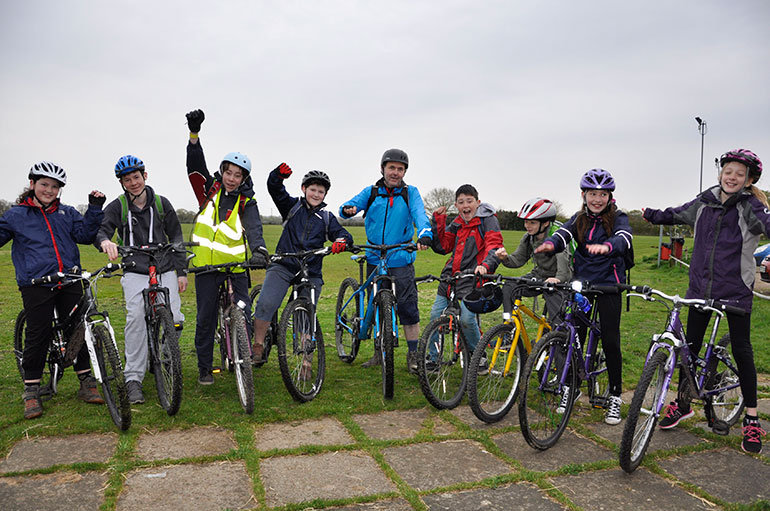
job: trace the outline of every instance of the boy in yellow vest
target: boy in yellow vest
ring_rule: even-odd
[[[222,160],[219,170],[212,176],[208,171],[198,134],[205,116],[201,110],[195,110],[186,114],[191,137],[187,146],[187,173],[201,210],[196,219],[191,240],[201,244],[193,249],[196,257],[190,262],[195,266],[247,261],[254,266],[265,267],[267,252],[262,234],[262,226],[256,200],[252,199],[251,163],[248,157],[238,152],[228,153]],[[222,272],[196,273],[196,295],[197,311],[195,341],[199,372],[198,382],[202,385],[212,385],[214,333],[216,326],[217,290],[227,275]],[[247,304],[247,314],[251,314],[248,292],[248,278],[245,272],[234,273],[232,281],[236,300],[241,300]],[[247,245],[252,254],[249,259]]]

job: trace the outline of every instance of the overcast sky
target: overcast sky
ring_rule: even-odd
[[[498,208],[517,210],[526,199],[540,195],[560,201],[569,213],[580,206],[578,182],[583,172],[596,166],[611,170],[617,181],[616,199],[622,209],[682,204],[698,193],[701,139],[694,116],[702,117],[710,128],[705,138],[704,186],[715,183],[714,157],[733,147],[748,147],[770,164],[770,1],[593,2],[551,1],[290,1],[190,2],[152,1],[7,1],[0,3],[0,171],[5,179],[0,198],[12,201],[23,188],[32,162],[51,159],[65,167],[69,180],[62,201],[75,205],[84,203],[89,189],[98,188],[114,199],[121,190],[112,170],[119,156],[132,153],[146,162],[150,184],[178,208],[198,209],[185,174],[186,112],[197,107],[206,111],[201,137],[211,171],[228,151],[240,151],[251,157],[261,213],[277,213],[264,187],[267,173],[284,160],[296,171],[286,186],[297,196],[301,175],[312,168],[329,172],[333,182],[327,201],[333,210],[379,177],[380,155],[390,146],[407,150],[411,161],[405,180],[425,194],[439,185],[454,189],[467,181],[478,188],[481,198]],[[770,189],[768,175],[759,184]]]

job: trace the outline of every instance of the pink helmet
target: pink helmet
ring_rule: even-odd
[[[518,214],[518,217],[524,220],[539,220],[546,221],[556,219],[556,208],[552,201],[544,198],[537,197],[527,201],[522,207]]]
[[[741,163],[747,166],[750,175],[756,183],[760,179],[762,171],[762,163],[756,154],[749,150],[745,149],[736,149],[727,152],[722,155],[719,160],[720,167],[724,167],[728,163],[733,161]]]

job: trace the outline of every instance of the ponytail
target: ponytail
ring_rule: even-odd
[[[27,187],[21,193],[17,198],[16,200],[16,204],[21,204],[27,200],[29,198],[33,196],[33,191],[31,188]]]
[[[766,196],[765,192],[760,189],[756,186],[752,184],[748,187],[748,191],[758,199],[766,208],[770,207],[767,196]]]

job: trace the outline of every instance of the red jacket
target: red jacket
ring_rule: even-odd
[[[498,264],[497,258],[491,258],[486,264],[484,260],[490,252],[503,247],[503,241],[498,220],[495,215],[495,209],[490,205],[482,202],[475,215],[469,222],[465,222],[459,214],[449,225],[446,225],[446,215],[433,214],[434,229],[433,250],[438,253],[451,255],[440,275],[445,276],[452,275],[460,271],[472,269],[479,265],[484,265],[490,273],[494,272]],[[471,290],[471,280],[463,279],[458,295],[462,297]],[[438,294],[447,293],[447,284],[441,283],[438,289]]]

